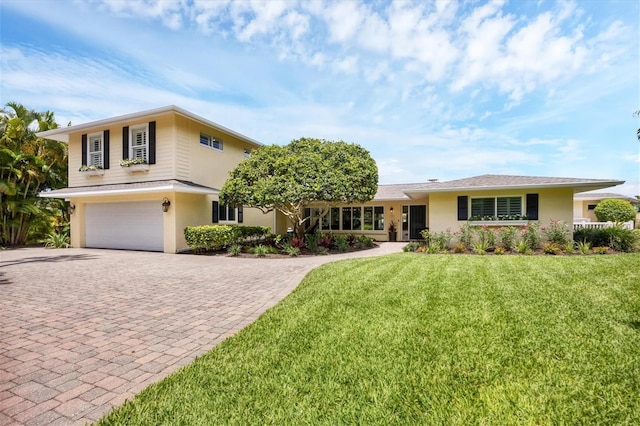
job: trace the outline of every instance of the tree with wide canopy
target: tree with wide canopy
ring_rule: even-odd
[[[377,191],[378,177],[377,165],[367,150],[360,146],[342,141],[332,141],[310,138],[299,138],[284,146],[273,145],[261,147],[244,160],[231,172],[220,193],[220,202],[227,205],[255,207],[266,213],[275,210],[282,212],[291,222],[295,235],[301,237],[314,226],[309,215],[305,215],[305,207],[312,205],[321,209],[318,219],[326,214],[330,205],[337,204],[362,203],[372,200]]]

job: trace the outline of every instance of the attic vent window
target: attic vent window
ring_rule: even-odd
[[[200,144],[212,148],[219,150],[223,150],[223,143],[221,139],[208,135],[204,133],[200,133]]]

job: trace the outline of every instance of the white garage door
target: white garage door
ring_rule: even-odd
[[[162,200],[153,201],[116,203],[93,203],[85,205],[85,247],[155,251],[163,251],[163,214],[161,206]]]

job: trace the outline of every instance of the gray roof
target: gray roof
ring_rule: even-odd
[[[640,204],[640,200],[636,198],[626,196],[622,194],[605,192],[589,192],[583,193],[575,194],[574,198],[580,200],[592,200],[617,199],[621,199],[626,200],[633,204]]]
[[[81,196],[92,196],[115,195],[134,193],[176,192],[188,193],[211,194],[217,194],[219,190],[187,181],[177,180],[161,180],[157,181],[151,181],[130,183],[99,185],[75,187],[40,192],[39,196],[43,197],[60,198],[65,198]]]
[[[241,140],[257,146],[262,146],[262,143],[200,116],[174,105],[169,105],[162,107],[114,117],[85,123],[77,125],[63,127],[36,133],[37,136],[62,142],[68,143],[69,134],[76,132],[86,131],[90,129],[105,127],[117,123],[135,120],[143,118],[172,112],[184,116],[218,130],[236,137]]]
[[[580,192],[611,187],[625,183],[624,181],[607,179],[593,179],[558,177],[519,176],[511,175],[495,175],[488,174],[467,178],[441,182],[430,182],[419,184],[409,184],[379,185],[378,192],[374,199],[380,200],[407,199],[424,196],[434,192],[451,192],[463,190],[470,191],[477,191],[491,189],[508,189],[570,187],[576,192]]]

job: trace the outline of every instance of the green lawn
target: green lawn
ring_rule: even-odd
[[[326,265],[312,272],[291,295],[249,327],[167,379],[151,387],[101,420],[100,424],[328,424],[497,424],[640,424],[640,255],[576,256],[499,256],[423,255],[406,253],[379,258],[345,261]]]

